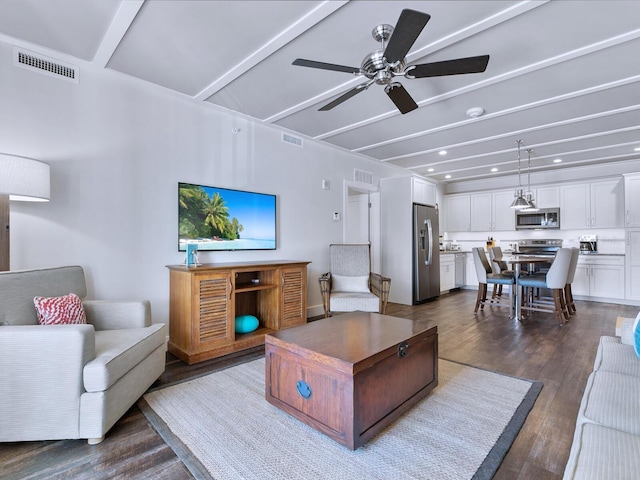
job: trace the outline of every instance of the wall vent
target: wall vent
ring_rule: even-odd
[[[22,49],[14,48],[14,65],[44,74],[50,76],[74,82],[79,84],[79,67],[61,62],[55,59]]]
[[[358,169],[354,169],[354,181],[371,185],[373,185],[373,174],[374,173],[365,171]]]
[[[282,133],[282,140],[283,142],[292,144],[301,147],[303,147],[303,139],[298,137],[293,136],[285,133]]]

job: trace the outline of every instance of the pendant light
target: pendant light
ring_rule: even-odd
[[[527,173],[528,181],[527,179],[528,186],[527,190],[525,194],[525,199],[529,205],[528,207],[522,209],[522,211],[531,212],[535,212],[540,210],[536,207],[535,203],[531,189],[530,174],[531,164],[530,166],[531,160],[531,155],[532,149],[527,149],[528,157],[528,175]]]
[[[529,207],[529,203],[527,201],[524,197],[524,192],[522,187],[521,178],[521,161],[520,148],[523,140],[517,140],[518,162],[518,187],[515,191],[514,195],[515,199],[509,207],[513,209],[520,210]]]

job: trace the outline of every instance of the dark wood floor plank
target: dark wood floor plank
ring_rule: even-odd
[[[556,480],[561,478],[569,453],[578,408],[587,379],[592,369],[600,335],[614,335],[616,316],[635,317],[638,307],[581,301],[576,302],[578,313],[563,327],[558,326],[555,315],[535,312],[520,323],[510,320],[506,309],[489,305],[474,315],[476,291],[460,291],[441,296],[439,300],[414,306],[389,304],[387,314],[412,319],[424,326],[439,326],[439,357],[507,374],[543,382],[544,386],[534,407],[496,475],[496,480],[531,479]],[[151,426],[135,405],[111,430],[102,444],[90,446],[83,440],[8,443],[0,444],[0,479],[6,479],[156,479],[179,480],[193,478],[184,465]],[[257,348],[189,366],[172,356],[168,356],[166,370],[152,388],[186,380],[263,356],[264,347]]]

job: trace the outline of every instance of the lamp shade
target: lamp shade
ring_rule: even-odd
[[[35,160],[24,157],[0,153],[0,194],[9,195],[10,200],[19,201],[49,201],[50,197],[50,168],[48,164]]]

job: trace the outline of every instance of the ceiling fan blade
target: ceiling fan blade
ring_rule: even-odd
[[[330,110],[359,93],[367,89],[370,83],[365,83],[355,87],[324,106],[319,109],[319,111],[326,111]]]
[[[404,87],[399,83],[395,82],[385,86],[385,92],[393,102],[403,115],[419,107]]]
[[[384,56],[390,64],[403,60],[430,18],[428,14],[408,9],[404,9],[401,13],[384,53]]]
[[[333,64],[315,61],[303,59],[296,59],[292,64],[294,65],[307,67],[327,70],[338,71],[347,73],[360,74],[360,68]]]
[[[407,69],[407,78],[420,78],[461,74],[476,73],[484,72],[488,64],[489,59],[489,55],[470,57],[444,61],[415,65],[414,68]]]

